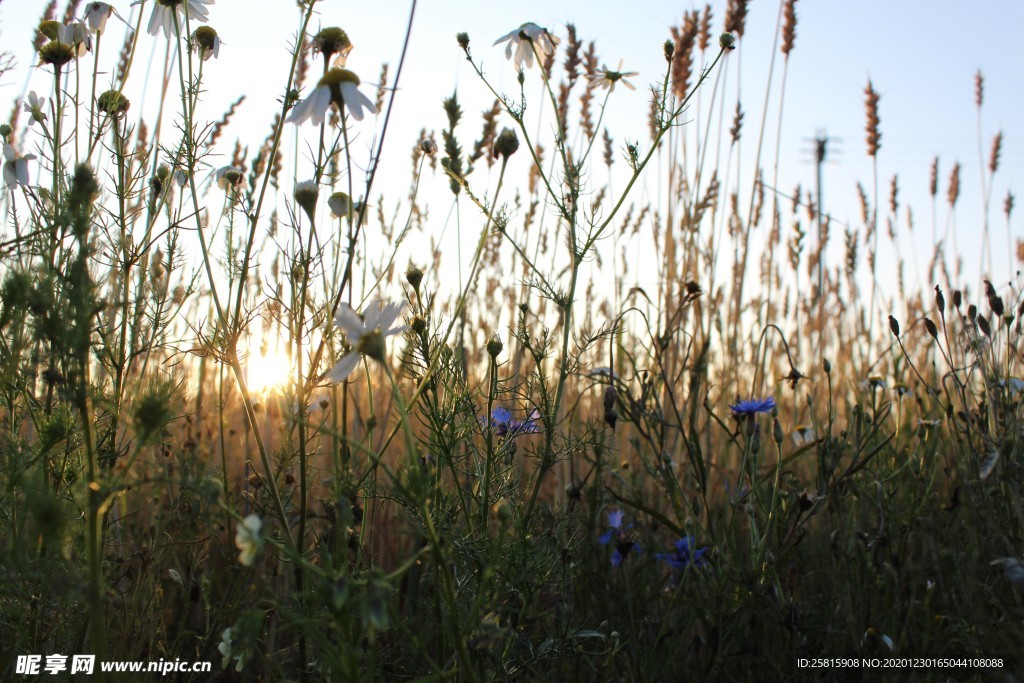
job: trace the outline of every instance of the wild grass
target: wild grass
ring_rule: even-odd
[[[124,29],[100,2],[45,8],[35,50],[53,82],[0,127],[5,146],[0,327],[0,668],[13,679],[18,654],[93,653],[100,660],[213,660],[216,680],[786,680],[802,677],[800,657],[956,657],[1000,661],[989,668],[902,671],[908,679],[1020,677],[1024,636],[1024,436],[1020,283],[992,279],[990,203],[1003,135],[995,135],[986,161],[978,116],[985,249],[980,288],[964,282],[956,242],[961,166],[953,165],[942,215],[938,160],[930,167],[932,253],[925,292],[907,288],[898,179],[878,179],[884,99],[866,83],[866,142],[873,169],[856,224],[834,220],[816,188],[777,191],[788,64],[800,56],[796,2],[781,0],[772,56],[773,69],[758,118],[732,90],[742,68],[748,2],[730,0],[718,39],[711,7],[686,13],[664,43],[664,71],[650,91],[646,140],[619,138],[603,122],[635,75],[606,67],[595,43],[527,23],[505,35],[519,90],[501,91],[479,64],[490,37],[451,36],[477,78],[467,85],[494,99],[479,121],[468,120],[458,93],[437,92],[436,126],[412,141],[387,135],[408,54],[382,69],[376,88],[344,68],[353,43],[341,28],[312,29],[316,0],[303,0],[279,108],[256,149],[228,140],[237,103],[214,120],[203,106],[204,69],[231,55],[205,23],[206,1],[159,2]],[[135,117],[126,93],[139,74],[139,47],[170,40],[162,86],[168,113],[154,124]],[[410,146],[411,186],[402,200],[379,164],[385,144]],[[95,53],[121,50],[116,73],[100,74]],[[437,215],[448,210],[458,252],[438,234]],[[419,187],[439,176],[452,197],[424,196]],[[530,158],[526,178],[507,173],[512,154]],[[895,274],[876,267],[882,249],[897,253]],[[1013,195],[1003,204],[1011,267]],[[774,134],[767,111],[776,87],[781,91]],[[842,261],[828,260],[829,243],[844,240]],[[178,680],[209,680],[210,674],[176,673]],[[233,161],[213,169],[216,151]]]

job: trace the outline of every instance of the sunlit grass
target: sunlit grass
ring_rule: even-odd
[[[619,62],[568,26],[562,35],[533,23],[450,39],[475,77],[422,106],[423,134],[410,141],[387,134],[404,62],[359,76],[343,67],[358,38],[332,25],[329,6],[302,1],[286,79],[264,140],[230,141],[232,114],[205,111],[203,70],[230,58],[230,46],[196,25],[218,6],[192,0],[153,6],[156,34],[66,28],[49,5],[39,43],[52,103],[6,125],[0,320],[0,668],[11,674],[18,654],[91,651],[101,660],[203,660],[225,680],[750,680],[801,680],[798,660],[819,657],[962,657],[1008,681],[1021,672],[1024,443],[1020,282],[963,284],[953,241],[936,243],[924,292],[906,287],[898,239],[906,232],[895,178],[886,199],[874,169],[860,219],[841,224],[805,187],[783,196],[738,174],[739,146],[754,138],[777,168],[782,143],[737,101],[747,2],[731,0],[721,22],[709,10],[688,12],[663,47],[661,26],[650,30],[666,61],[645,109],[630,112],[642,139],[605,123],[633,75],[600,66]],[[165,115],[158,127],[138,116],[125,95],[153,41],[180,49],[155,50]],[[885,154],[884,102],[870,80],[865,95],[870,161]],[[783,0],[779,52],[784,85],[790,58],[798,59],[796,3]],[[377,167],[388,144],[411,151],[410,186],[394,188],[395,169]],[[91,73],[89,49],[122,51],[115,74]],[[494,102],[476,121],[459,98],[471,88]],[[954,238],[960,179],[957,165],[945,219]],[[520,78],[512,93],[493,85],[499,67]],[[892,248],[897,272],[883,273],[874,258]],[[1000,167],[996,151],[980,177],[988,188]]]

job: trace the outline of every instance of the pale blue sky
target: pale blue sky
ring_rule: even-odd
[[[940,156],[940,234],[948,175],[954,161],[960,161],[962,194],[958,208],[959,242],[969,274],[977,266],[981,216],[973,76],[978,68],[984,73],[983,143],[986,163],[992,135],[1004,130],[1003,159],[993,187],[992,231],[996,280],[1008,277],[1002,202],[1008,188],[1024,196],[1024,129],[1018,124],[1024,105],[1020,81],[1024,68],[1024,47],[1018,33],[1024,24],[1024,2],[991,0],[982,3],[800,0],[797,5],[799,21],[787,87],[779,187],[785,191],[814,182],[808,139],[821,127],[841,139],[826,173],[826,207],[836,218],[860,223],[855,182],[870,184],[871,166],[865,151],[863,87],[869,76],[881,95],[882,148],[879,155],[879,181],[884,203],[891,174],[900,173],[900,203],[913,205],[919,250],[930,240],[931,209],[926,190],[931,156]],[[475,55],[501,87],[512,87],[515,73],[493,40],[525,21],[535,21],[564,37],[566,22],[574,22],[581,37],[596,41],[602,61],[640,72],[637,94],[617,89],[606,121],[619,142],[626,137],[647,141],[645,84],[660,77],[664,65],[660,46],[684,11],[704,4],[665,2],[494,2],[434,0],[420,3],[383,167],[399,174],[381,178],[374,192],[401,198],[407,187],[408,153],[421,127],[440,130],[445,125],[440,100],[458,86],[467,114],[463,137],[466,146],[480,133],[477,112],[490,104],[454,42],[456,31],[468,31]],[[249,96],[228,133],[256,147],[266,134],[287,73],[287,47],[298,24],[295,4],[289,1],[220,0],[211,7],[211,22],[224,40],[220,61],[207,64],[208,88],[203,112],[214,121],[240,93]],[[409,2],[363,3],[326,0],[318,4],[322,26],[342,25],[356,44],[348,65],[366,81],[376,81],[382,61],[397,65]],[[737,62],[742,59],[745,122],[744,156],[752,160],[779,2],[752,0],[742,50],[730,56],[729,98],[735,97]],[[33,89],[46,89],[50,79],[42,69],[29,69],[31,34],[45,3],[29,0],[0,2],[0,33],[3,45],[17,53],[21,69],[0,83],[0,117],[7,119],[13,102],[22,96],[29,71]],[[143,37],[133,80],[139,83],[153,48],[162,56],[163,40]],[[769,109],[769,140],[774,140],[778,72]],[[713,2],[716,28],[720,30],[725,2]],[[144,105],[135,100],[133,112],[153,103],[156,87],[149,87]],[[104,43],[104,59],[116,60],[117,47]],[[133,11],[125,0],[113,3],[127,19]],[[448,197],[433,208],[435,218],[446,214]],[[775,144],[769,143],[761,163],[769,167]],[[1024,215],[1019,209],[1013,223],[1018,235]],[[360,126],[368,139],[373,123]]]

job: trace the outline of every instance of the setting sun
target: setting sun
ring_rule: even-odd
[[[288,379],[291,366],[291,362],[288,356],[284,351],[271,349],[264,353],[256,352],[249,356],[247,363],[247,378],[249,390],[254,393],[265,393],[283,387]]]

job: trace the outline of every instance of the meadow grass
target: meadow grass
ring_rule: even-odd
[[[304,0],[278,110],[256,149],[227,139],[237,105],[212,121],[203,106],[203,69],[231,56],[205,22],[206,0],[158,1],[125,30],[102,3],[72,3],[59,21],[55,1],[45,7],[35,48],[52,86],[21,101],[0,131],[5,144],[0,327],[0,670],[14,680],[17,655],[91,653],[101,660],[213,660],[213,674],[175,671],[176,680],[783,680],[812,678],[800,658],[957,657],[996,664],[898,671],[909,680],[1014,680],[1024,672],[1024,535],[1020,283],[991,283],[991,181],[999,170],[1002,132],[983,150],[981,73],[976,86],[986,253],[980,288],[964,282],[955,242],[961,166],[952,167],[942,239],[938,160],[931,167],[933,253],[925,292],[905,284],[898,180],[879,181],[875,159],[885,153],[878,90],[865,84],[866,141],[873,168],[855,225],[833,220],[815,189],[777,192],[788,64],[799,55],[796,1],[784,0],[761,117],[750,117],[729,86],[741,68],[748,2],[730,0],[720,26],[709,8],[685,13],[664,44],[664,72],[651,89],[646,140],[618,139],[603,117],[635,75],[603,66],[595,43],[526,23],[503,36],[520,89],[500,91],[480,66],[477,36],[453,35],[449,49],[461,51],[493,106],[469,122],[457,92],[437,95],[436,126],[412,141],[387,135],[406,53],[370,86],[344,67],[353,43],[342,28],[313,29],[316,0]],[[139,73],[139,44],[169,40],[163,90],[167,113],[154,125],[134,115],[126,91]],[[399,202],[379,161],[385,145],[410,146],[410,190]],[[460,256],[445,252],[430,215],[452,208]],[[121,50],[116,74],[99,75],[94,53]],[[756,147],[756,183],[741,172],[742,144]],[[439,176],[452,196],[422,196],[420,185]],[[530,158],[526,178],[506,174],[513,154]],[[898,271],[880,273],[877,256],[892,248]],[[778,90],[778,129],[768,130],[769,96]],[[829,243],[842,239],[843,259],[829,262]],[[1009,241],[1013,196],[1003,203]],[[293,124],[307,142],[291,146]],[[851,676],[831,668],[818,678]]]

